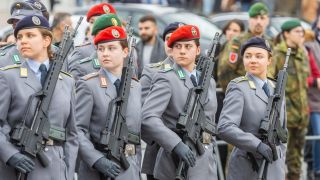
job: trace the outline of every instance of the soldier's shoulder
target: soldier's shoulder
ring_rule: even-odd
[[[233,82],[237,84],[239,84],[239,83],[248,81],[248,77],[244,76],[241,76],[236,78],[230,81]]]
[[[16,69],[21,67],[21,65],[17,64],[12,64],[14,65],[10,65],[0,68],[1,71],[4,71]]]
[[[148,64],[147,67],[152,68],[160,68],[163,64],[165,62],[161,61],[160,62]]]
[[[83,80],[87,81],[94,78],[99,76],[99,72],[93,72],[91,73],[86,75],[80,78]]]
[[[91,61],[93,59],[89,57],[85,57],[87,58],[81,59],[78,61],[80,65],[81,64],[86,63]]]
[[[162,73],[166,73],[172,71],[173,69],[172,65],[170,64],[162,64],[158,69],[158,71]]]
[[[9,44],[0,48],[0,56],[2,56],[6,55],[9,50],[15,47],[15,45],[16,44],[13,43]]]
[[[88,46],[89,46],[93,43],[89,42],[84,42],[86,43],[83,43],[79,45],[75,46],[75,48],[82,48]]]
[[[64,71],[61,71],[59,72],[66,76],[72,78],[73,78],[72,74],[68,73]]]

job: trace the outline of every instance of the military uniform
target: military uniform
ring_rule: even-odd
[[[67,62],[67,66],[68,72],[71,72],[71,67],[75,67],[78,62],[78,61],[86,58],[91,56],[94,51],[95,53],[96,49],[93,43],[90,42],[90,43],[83,44],[79,46],[75,46],[74,50],[72,51],[68,57]]]
[[[71,66],[69,66],[69,73],[72,74],[75,79],[76,80],[80,79],[80,77],[84,76],[90,73],[99,71],[100,67],[100,64],[98,58],[97,60],[97,56],[96,51],[89,56],[89,57],[82,59],[81,59],[76,62]]]
[[[286,89],[285,91],[286,95],[287,114],[288,120],[288,125],[289,135],[288,148],[287,159],[286,159],[288,166],[289,174],[292,178],[294,177],[298,177],[301,172],[301,166],[302,150],[304,146],[305,140],[306,129],[309,123],[308,110],[307,87],[307,78],[309,75],[309,63],[308,58],[303,49],[299,48],[300,49],[292,49],[287,69],[288,77]],[[287,50],[287,44],[283,41],[275,47],[273,54],[275,74],[284,66],[285,57]]]
[[[263,158],[257,151],[257,148],[261,141],[259,138],[260,137],[258,132],[261,120],[265,117],[266,110],[268,101],[268,97],[260,86],[252,77],[252,75],[247,75],[235,79],[230,82],[227,89],[223,107],[218,124],[218,137],[235,146],[230,156],[227,173],[227,180],[239,180],[258,179],[258,173],[252,169],[252,163],[249,159],[247,152],[251,152],[260,166]],[[286,147],[284,143],[279,143],[276,148],[280,159],[268,164],[267,178],[268,180],[281,179],[285,179],[285,161]],[[281,125],[285,125],[285,108],[283,104],[283,106],[280,118]],[[275,87],[274,82],[268,79],[268,85],[272,95]]]
[[[254,36],[252,33],[248,32],[242,34],[237,37],[234,37],[231,41],[226,44],[223,52],[221,53],[218,65],[218,73],[217,71],[218,77],[218,84],[223,90],[225,92],[228,84],[231,80],[240,76],[244,76],[246,72],[245,71],[243,63],[243,60],[240,54],[240,48],[241,44],[242,44],[249,39]],[[269,41],[269,43],[272,47],[272,39],[264,35],[263,38]]]
[[[176,124],[180,114],[183,110],[189,90],[194,87],[189,77],[176,63],[172,67],[160,70],[154,75],[151,88],[142,108],[142,136],[143,140],[150,144],[154,141],[161,146],[156,159],[154,171],[154,177],[161,180],[174,179],[176,166],[172,156],[172,152],[174,148],[182,139],[175,133],[176,129]],[[203,144],[205,148],[205,152],[202,156],[196,155],[196,165],[193,167],[189,167],[188,172],[187,179],[191,180],[194,179],[200,180],[211,179],[217,179],[216,162],[213,151],[213,143]],[[204,105],[204,109],[207,120],[213,122],[217,106],[215,91],[215,83],[212,78],[209,88],[207,98]]]
[[[74,110],[74,80],[68,75],[64,73],[60,73],[50,106],[48,114],[50,123],[51,130],[56,129],[64,129],[66,140],[59,145],[47,145],[44,153],[50,161],[49,166],[45,168],[41,166],[38,160],[34,159],[36,165],[34,170],[28,174],[28,180],[38,179],[49,180],[53,179],[62,180],[72,180],[74,174],[75,162],[78,150],[78,146],[77,131],[75,123]],[[25,62],[20,65],[13,65],[2,68],[0,72],[0,87],[1,91],[0,100],[0,140],[2,145],[0,148],[0,172],[2,180],[12,179],[16,179],[16,170],[6,165],[9,158],[13,155],[19,152],[18,148],[9,141],[9,134],[14,126],[21,122],[23,118],[29,97],[41,90],[41,85],[39,80],[26,62]],[[30,127],[32,114],[26,124],[26,125]],[[34,112],[35,108],[35,102],[31,110],[30,112]]]
[[[80,145],[79,154],[82,160],[80,164],[79,175],[79,179],[101,179],[98,171],[92,168],[94,163],[104,155],[94,147],[94,142],[98,141],[100,137],[100,133],[106,126],[110,122],[106,122],[107,116],[107,111],[110,101],[114,99],[117,96],[116,89],[112,82],[102,68],[99,72],[92,73],[81,78],[77,83],[77,103],[76,108],[78,124],[80,130],[79,135],[79,139]],[[140,134],[141,118],[140,114],[141,110],[141,106],[138,106],[141,102],[140,94],[141,90],[140,84],[136,81],[132,80],[128,103],[126,118],[127,125],[130,132],[134,132],[134,134]],[[140,164],[136,152],[128,156],[127,158],[131,166],[126,171],[122,171],[116,178],[118,180],[125,179],[140,180]]]
[[[141,88],[141,93],[142,105],[149,92],[152,85],[152,80],[155,73],[160,69],[162,69],[166,67],[171,67],[173,63],[173,60],[169,57],[168,57],[163,61],[157,63],[151,64],[150,64],[144,67],[140,80]],[[153,173],[155,163],[157,154],[160,147],[155,143],[151,144],[153,145],[147,145],[144,156],[142,167],[142,173],[152,175]]]

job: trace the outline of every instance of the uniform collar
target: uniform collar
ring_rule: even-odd
[[[268,82],[268,80],[267,79],[263,80],[249,73],[247,73],[247,76],[251,77],[251,78],[255,83],[256,84],[261,88],[262,88],[264,84]]]
[[[25,61],[29,64],[28,65],[33,72],[36,73],[40,72],[39,69],[40,65],[43,64],[46,66],[47,70],[49,69],[50,65],[49,60],[47,60],[42,63],[40,63],[36,61],[29,59],[28,59]]]
[[[105,69],[103,69],[104,74],[105,74],[112,84],[114,84],[114,83],[118,78],[120,81],[120,78],[114,75],[107,70]]]

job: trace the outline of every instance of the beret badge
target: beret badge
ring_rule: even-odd
[[[193,28],[192,26],[191,31],[191,32],[193,36],[197,36],[197,32],[194,26]]]
[[[120,37],[120,33],[115,29],[112,29],[112,32],[111,32],[113,36],[113,37],[118,38]]]
[[[103,9],[106,14],[110,13],[110,9],[106,4],[105,6],[104,4]]]
[[[33,16],[32,18],[32,22],[36,25],[40,25],[41,23],[40,19],[36,16]]]

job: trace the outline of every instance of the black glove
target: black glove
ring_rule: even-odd
[[[273,156],[272,149],[266,144],[261,142],[258,146],[257,149],[258,153],[261,154],[270,164],[273,160]]]
[[[93,167],[103,174],[108,177],[114,178],[119,175],[120,171],[120,166],[113,162],[103,157],[102,157],[94,163]]]
[[[189,147],[182,142],[180,142],[174,147],[173,152],[179,156],[182,160],[186,162],[188,166],[194,167],[195,165],[196,160],[195,156]]]
[[[12,156],[11,156],[7,162],[8,165],[15,168],[17,170],[22,173],[27,173],[31,172],[34,168],[35,164],[32,159],[31,159],[25,155],[24,155],[20,153],[17,153]]]

